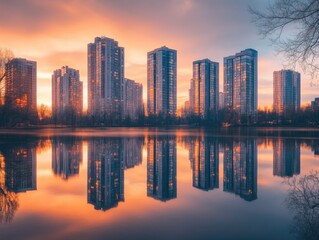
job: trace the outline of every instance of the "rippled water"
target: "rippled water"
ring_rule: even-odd
[[[278,131],[270,134],[265,130],[250,132],[223,133],[200,130],[189,130],[127,129],[115,128],[111,129],[61,130],[12,131],[0,133],[0,239],[316,239],[318,232],[318,211],[313,212],[314,220],[309,223],[309,219],[299,218],[304,213],[289,207],[289,181],[319,171],[319,139],[312,130],[294,131]],[[303,228],[303,224],[312,224],[313,231]]]

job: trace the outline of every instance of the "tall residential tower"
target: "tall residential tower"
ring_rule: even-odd
[[[65,66],[60,69],[55,70],[52,76],[52,112],[54,116],[58,117],[65,113],[69,111],[73,111],[77,115],[81,115],[83,110],[83,82],[80,81],[79,71],[68,67],[69,66]]]
[[[177,98],[176,94],[177,88],[177,72],[176,68],[177,64],[177,54],[176,50],[170,49],[164,46],[147,53],[147,109],[148,115],[156,115],[161,114],[174,116],[176,113]]]
[[[300,108],[300,73],[290,70],[283,70],[279,71],[274,71],[273,76],[273,107],[274,111],[280,115],[284,115],[290,112],[297,112]]]
[[[125,95],[124,98],[124,117],[129,117],[133,120],[137,120],[139,116],[144,114],[143,111],[143,88],[142,84],[134,82],[133,80],[125,79],[124,88]]]
[[[193,61],[193,78],[191,84],[190,94],[192,94],[190,103],[190,107],[192,112],[197,115],[203,118],[207,118],[209,114],[217,115],[219,106],[219,63],[213,62],[208,59],[202,59],[204,60]]]
[[[20,58],[16,58],[6,63],[6,70],[5,95],[5,104],[11,107],[15,108],[24,109],[30,112],[36,112],[37,108],[37,76],[36,74],[37,64],[35,61],[31,61],[24,59]]]
[[[96,37],[94,43],[89,43],[88,46],[88,115],[91,116],[100,117],[104,116],[108,117],[121,118],[123,115],[124,70],[124,48],[118,46],[118,42],[112,39],[105,37]]]
[[[238,53],[233,56],[225,57],[224,60],[224,104],[226,108],[235,112],[240,116],[245,116],[249,119],[254,119],[257,114],[257,86],[258,82],[257,65],[258,54],[256,50],[251,49],[247,49]]]

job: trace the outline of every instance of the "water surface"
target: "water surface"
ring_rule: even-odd
[[[301,177],[319,169],[319,140],[311,129],[308,134],[301,134],[296,131],[277,130],[275,134],[269,134],[266,130],[252,132],[242,131],[231,131],[224,133],[199,130],[189,130],[129,129],[116,128],[109,129],[10,131],[0,133],[0,226],[1,239],[247,239],[311,239],[318,230],[307,235],[301,227],[302,221],[295,222],[296,212],[292,211],[286,203],[289,188],[287,181],[296,177]],[[304,128],[301,133],[308,133]]]

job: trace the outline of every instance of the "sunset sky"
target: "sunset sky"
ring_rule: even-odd
[[[120,46],[125,47],[125,76],[143,84],[145,101],[147,84],[146,77],[147,52],[164,45],[177,50],[178,58],[177,81],[178,97],[178,106],[182,105],[188,98],[188,91],[192,74],[192,61],[207,58],[220,63],[220,91],[223,91],[223,57],[229,56],[247,48],[255,48],[259,54],[259,70],[258,95],[259,107],[272,106],[272,75],[274,70],[279,70],[283,68],[284,58],[276,53],[268,40],[261,39],[255,26],[251,21],[251,17],[247,10],[249,5],[262,9],[269,1],[263,0],[118,0],[0,0],[0,48],[9,48],[14,52],[15,56],[37,61],[38,83],[38,105],[43,104],[51,105],[51,75],[53,71],[65,65],[80,70],[80,76],[84,84],[84,106],[87,107],[87,44],[94,41],[96,36],[105,36],[117,40]],[[311,87],[311,82],[319,83],[317,79],[313,80],[302,72],[302,103],[309,102],[319,95],[319,87]]]

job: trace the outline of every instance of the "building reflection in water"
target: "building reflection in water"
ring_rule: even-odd
[[[311,148],[314,153],[315,156],[319,156],[319,141],[317,140],[312,140]]]
[[[134,167],[138,165],[142,164],[142,149],[144,142],[144,137],[137,137],[135,138],[125,138],[123,139],[124,143],[123,142],[124,151],[123,149],[124,155],[124,165],[125,169],[133,168]]]
[[[142,163],[142,154],[143,138],[93,138],[88,140],[88,203],[94,205],[95,209],[104,211],[117,206],[119,202],[124,201],[124,169],[131,168]]]
[[[252,201],[257,199],[257,145],[255,139],[239,139],[225,143],[224,150],[224,191],[233,193],[240,196],[242,198],[247,201]]]
[[[12,143],[6,144],[0,146],[0,223],[7,222],[11,222],[17,209],[19,205],[18,198],[16,193],[24,192],[32,190],[36,190],[37,186],[36,177],[36,143],[30,141],[29,143],[23,144]]]
[[[4,149],[1,151],[3,155],[5,164],[5,183],[7,190],[15,192],[23,192],[32,190],[36,190],[37,186],[36,179],[36,143],[28,143],[24,144],[18,144],[6,145]]]
[[[288,186],[288,190],[284,204],[288,207],[289,212],[293,215],[291,226],[291,230],[299,239],[304,240],[315,240],[319,239],[319,204],[318,200],[319,196],[319,172],[313,170],[305,174],[298,176],[294,176],[292,181],[290,180],[285,182]]]
[[[206,191],[214,189],[219,187],[219,149],[217,140],[215,140],[205,137],[206,138],[199,137],[191,139],[189,147],[189,156],[191,163],[193,174],[193,186],[199,189],[206,190]]]
[[[300,144],[297,140],[293,139],[289,139],[277,138],[273,140],[273,175],[275,176],[286,177],[291,177],[294,175],[299,175],[300,173]]]
[[[167,201],[176,198],[177,194],[176,171],[176,140],[175,136],[152,136],[148,138],[147,147],[147,196],[148,196],[161,201]]]
[[[80,163],[82,163],[83,151],[83,145],[81,140],[78,140],[74,137],[53,137],[52,142],[52,168],[55,175],[59,175],[62,179],[67,180],[68,178],[79,174]]]

